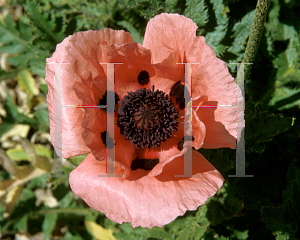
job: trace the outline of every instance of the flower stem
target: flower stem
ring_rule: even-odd
[[[246,48],[243,58],[242,62],[247,63],[253,63],[255,59],[255,56],[257,52],[259,45],[264,26],[264,22],[265,22],[268,10],[271,0],[258,0],[256,7],[255,14],[254,18]],[[245,67],[245,79],[248,79],[250,75],[251,67],[252,69],[252,64],[246,64]]]

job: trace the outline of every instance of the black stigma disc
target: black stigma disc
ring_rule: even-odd
[[[138,76],[138,80],[139,84],[143,86],[144,85],[146,85],[149,81],[150,77],[147,71],[143,70],[145,71],[141,71]]]
[[[118,113],[118,118],[117,123],[123,136],[138,148],[140,147],[145,148],[160,147],[160,143],[165,141],[169,138],[173,137],[173,132],[177,131],[178,123],[179,125],[178,118],[179,112],[173,105],[171,99],[163,92],[159,90],[154,91],[154,86],[152,86],[152,90],[144,88],[139,89],[134,92],[129,92],[120,102],[120,107]]]

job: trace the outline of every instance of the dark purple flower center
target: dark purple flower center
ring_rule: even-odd
[[[173,104],[170,98],[163,92],[159,90],[154,91],[154,85],[151,89],[141,88],[134,92],[130,92],[120,101],[120,105],[118,113],[118,120],[117,122],[121,132],[125,137],[128,140],[138,148],[139,147],[145,148],[160,147],[161,142],[165,142],[169,138],[173,137],[173,132],[177,131],[178,123],[179,125],[178,118],[179,113],[177,109]]]
[[[131,170],[143,169],[144,170],[151,170],[159,163],[159,159],[155,158],[157,159],[136,159],[132,162],[131,166]]]

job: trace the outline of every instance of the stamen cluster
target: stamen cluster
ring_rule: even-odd
[[[178,123],[179,125],[178,118],[179,113],[177,109],[173,104],[170,98],[162,91],[158,90],[154,91],[154,85],[151,89],[141,88],[134,92],[129,92],[120,102],[120,107],[118,113],[118,120],[117,122],[121,132],[125,137],[128,140],[138,148],[140,147],[145,148],[160,147],[161,142],[165,142],[169,138],[173,137],[173,132],[177,131]]]

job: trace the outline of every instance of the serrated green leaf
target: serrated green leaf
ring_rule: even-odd
[[[16,29],[16,24],[11,17],[9,13],[6,19],[7,28],[11,30],[13,33],[18,34],[18,31]]]
[[[55,227],[57,219],[58,219],[58,214],[56,213],[52,213],[50,214],[45,214],[45,216],[42,227],[45,239],[49,239]]]
[[[7,61],[14,66],[18,68],[12,72],[6,73],[1,73],[0,78],[2,79],[7,77],[4,76],[15,76],[15,73],[29,68],[33,70],[33,72],[43,77],[45,74],[45,60],[50,54],[49,50],[54,47],[55,44],[52,40],[52,47],[48,47],[42,50],[40,49],[38,45],[33,44],[34,39],[37,37],[42,37],[43,34],[36,33],[36,36],[32,33],[35,28],[37,28],[33,25],[29,26],[29,22],[23,15],[16,24],[12,19],[10,15],[0,21],[0,42],[3,44],[0,47],[0,52],[5,52],[14,54],[7,58]],[[41,68],[41,64],[43,64]]]
[[[155,227],[150,230],[148,232],[147,236],[151,238],[161,238],[161,239],[169,237],[168,236],[168,234],[163,228]]]
[[[29,24],[30,24],[28,20],[23,16],[22,15],[18,21],[20,34],[21,38],[28,42],[32,43],[32,41],[34,38],[34,36],[32,32],[32,29]]]
[[[199,224],[199,228],[197,232],[197,236],[200,238],[204,235],[206,231],[210,224],[210,223],[206,216],[207,212],[207,203],[199,207],[199,209],[197,211],[195,221]]]
[[[30,68],[31,72],[36,74],[40,76],[45,78],[45,74],[46,62],[45,60],[47,56],[46,57],[45,55],[43,59],[39,58],[36,58],[30,59],[29,64],[30,62]],[[43,55],[44,55],[43,53],[42,57]]]
[[[232,44],[233,45],[228,48],[228,51],[233,53],[242,57],[247,43],[247,40],[249,36],[252,24],[255,12],[255,10],[253,10],[245,15],[241,20],[241,21],[234,24],[233,29],[232,28],[234,40]]]
[[[177,234],[180,229],[184,224],[185,220],[185,218],[178,218],[176,219],[167,225],[167,227],[172,234]]]
[[[298,27],[297,23],[292,23],[298,19],[289,7],[285,6],[285,10],[290,12],[291,14],[286,15],[287,19],[282,22],[282,7],[280,1],[274,0],[269,13],[269,20],[265,25],[268,32],[269,44],[268,42],[269,47],[272,51],[271,53],[275,56],[272,61],[273,65],[277,70],[276,79],[275,85],[274,83],[275,90],[269,103],[273,108],[282,110],[283,109],[290,108],[294,106],[300,106],[300,36],[298,30],[297,32]],[[281,48],[275,48],[275,42],[278,46],[279,41],[282,45]],[[296,87],[289,87],[289,85],[293,85]]]
[[[192,239],[199,240],[201,236],[200,237],[199,232],[200,228],[196,221],[194,217],[187,217],[184,224],[183,228],[180,230],[176,239],[181,240],[188,240]]]
[[[192,19],[197,25],[199,27],[204,27],[208,20],[208,13],[206,5],[204,0],[187,0],[186,3],[185,16]]]
[[[225,36],[227,31],[228,20],[227,13],[229,10],[229,8],[224,6],[223,1],[224,0],[213,0],[209,1],[211,2],[213,6],[213,10],[216,18],[216,22],[217,26],[216,26],[214,31],[212,32],[208,32],[205,37],[205,40],[208,45],[212,47],[217,56],[219,56],[223,53],[222,50],[226,50],[223,48],[218,48],[218,47]]]
[[[3,23],[0,24],[0,42],[4,44],[5,45],[13,44],[24,45],[28,45],[28,43],[20,37],[20,35],[16,27],[16,23],[14,22],[13,21],[10,15],[11,14],[8,14],[3,22]]]
[[[140,14],[144,16],[145,18],[149,19],[155,16],[156,13],[157,15],[157,12],[163,12],[165,5],[164,1],[160,0],[150,0],[146,1],[142,0],[125,0],[126,7],[127,6],[133,8],[138,8],[140,12]]]
[[[285,24],[281,23],[280,22],[276,28],[278,32],[275,34],[274,38],[279,41],[288,41],[288,45],[286,51],[285,49],[284,54],[280,54],[273,62],[275,66],[279,69],[278,75],[280,76],[284,75],[292,68],[297,68],[299,65],[300,56],[299,52],[300,48],[299,33],[298,35],[297,31],[294,26],[289,26]]]
[[[55,15],[53,12],[50,15],[50,20],[49,18],[49,14],[46,14],[48,13],[42,11],[40,5],[33,1],[28,1],[25,6],[25,8],[27,15],[30,19],[32,23],[35,27],[41,31],[40,34],[45,33],[53,39],[57,43],[61,42],[64,38],[65,36],[63,32],[64,30],[63,28],[60,32],[56,32],[57,30],[56,20]]]

